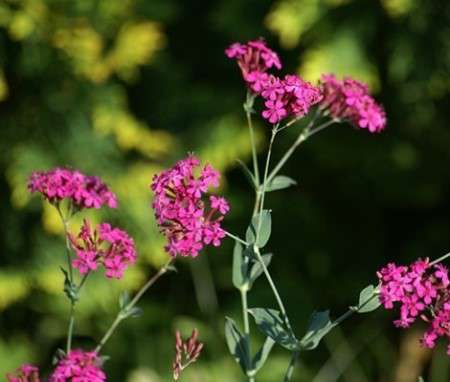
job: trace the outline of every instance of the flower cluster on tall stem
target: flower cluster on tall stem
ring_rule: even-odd
[[[86,175],[77,170],[72,170],[64,168],[55,168],[48,171],[37,171],[32,173],[29,179],[28,188],[30,192],[38,192],[42,194],[46,200],[53,204],[57,204],[64,200],[69,200],[75,209],[92,208],[99,208],[104,205],[113,208],[117,208],[117,200],[116,196],[99,177]]]
[[[322,76],[321,82],[323,99],[320,104],[320,108],[330,114],[334,119],[343,120],[347,120],[355,126],[367,130],[372,133],[379,132],[385,128],[386,124],[386,116],[383,107],[377,103],[369,93],[368,86],[361,82],[348,77],[338,81],[333,74],[327,74]]]
[[[185,159],[178,162],[173,167],[154,176],[151,188],[155,194],[152,206],[155,212],[155,216],[161,232],[165,235],[168,241],[165,249],[173,256],[178,255],[196,257],[205,245],[211,244],[218,247],[225,234],[221,227],[221,223],[224,217],[229,211],[229,205],[225,198],[212,195],[205,201],[206,193],[210,187],[218,187],[220,175],[211,165],[207,164],[200,169],[200,162],[194,155],[190,155]],[[199,172],[198,176],[194,173]]]
[[[276,124],[286,118],[291,117],[299,118],[307,114],[310,108],[321,100],[320,89],[305,81],[295,74],[286,75],[282,78],[268,73],[268,69],[272,68],[281,69],[281,63],[277,54],[268,48],[264,40],[260,39],[261,40],[251,41],[246,44],[235,43],[225,50],[227,56],[237,61],[247,86],[254,95],[262,96],[265,108],[262,113],[262,117],[269,121],[272,124]]]
[[[128,265],[136,263],[136,252],[133,239],[124,231],[118,228],[113,228],[109,223],[101,223],[93,230],[89,222],[86,218],[78,235],[69,234],[71,245],[75,252],[76,257],[72,262],[73,267],[79,270],[82,275],[86,274],[97,269],[99,265],[103,265],[105,269],[105,273],[106,277],[120,279]]]
[[[8,382],[40,382],[39,372],[38,368],[32,365],[28,364],[24,364],[19,368],[17,369],[15,373],[10,373],[6,375],[6,378]]]
[[[78,349],[72,351],[57,363],[56,367],[52,374],[50,375],[49,382],[102,382],[106,381],[106,376],[101,367],[101,361],[96,352],[88,352]]]
[[[441,264],[431,264],[428,259],[422,260],[420,259],[407,266],[390,263],[381,269],[377,274],[381,284],[380,295],[380,300],[386,309],[393,309],[396,303],[400,306],[400,318],[394,321],[394,325],[398,327],[407,328],[419,318],[428,323],[428,329],[424,334],[421,342],[425,347],[433,348],[438,338],[443,337],[450,341],[450,286],[448,269]],[[450,356],[450,344],[447,351]]]

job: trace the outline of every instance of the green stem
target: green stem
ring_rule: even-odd
[[[263,269],[263,271],[268,282],[271,288],[276,300],[285,323],[288,330],[292,332],[292,328],[289,321],[285,307],[275,284],[263,260],[258,247],[255,245],[254,247],[254,251],[258,260],[260,263]]]
[[[260,253],[259,247],[255,244],[253,248],[258,260],[263,268],[263,271],[267,279],[275,297],[281,312],[286,325],[289,330],[292,331],[291,325],[290,325],[284,305],[274,282],[264,262]],[[269,145],[266,161],[261,193],[261,200],[259,210],[260,217],[264,206],[265,192],[266,186],[268,183],[267,181],[271,155],[273,145],[277,132],[277,127],[272,128],[272,133]],[[256,233],[256,238],[255,243],[257,243],[259,237],[261,226],[262,219],[258,219],[258,225]]]
[[[225,230],[223,230],[225,234],[226,235],[231,238],[237,241],[246,246],[247,246],[250,244],[245,241],[237,236]]]
[[[70,284],[74,285],[73,278],[74,280],[73,269],[71,259],[70,246],[68,234],[69,230],[69,220],[71,215],[71,211],[69,214],[69,218],[66,218],[62,212],[60,206],[57,204],[56,208],[63,224],[66,246],[66,253],[68,269],[69,279]],[[75,320],[75,304],[76,302],[74,298],[70,298],[70,306],[69,323],[67,336],[66,349],[67,355],[71,351]],[[80,289],[84,282],[87,275],[86,275],[79,287]]]
[[[252,152],[253,167],[256,184],[257,187],[259,187],[260,182],[258,165],[256,148],[252,118],[252,109],[254,101],[254,96],[249,92],[247,92],[247,98],[244,107],[246,114],[247,122],[249,130]]]
[[[249,320],[248,305],[247,298],[248,290],[245,288],[241,288],[243,289],[240,289],[241,298],[242,312],[244,328],[244,332],[248,348],[248,354],[252,354],[251,350],[250,337],[250,329]],[[255,378],[253,374],[253,370],[248,370],[247,375],[249,382],[254,382]]]
[[[174,260],[172,257],[153,277],[146,282],[136,294],[132,300],[123,308],[119,311],[115,319],[95,349],[95,352],[99,353],[100,351],[115,331],[118,325],[127,317],[127,313],[134,307],[146,291],[162,276],[168,271],[169,267]]]
[[[326,127],[335,122],[334,120],[330,120],[316,127],[315,129],[311,130],[314,124],[315,120],[314,118],[305,128],[299,135],[295,142],[292,144],[283,156],[270,173],[267,179],[267,183],[270,183],[273,179],[278,173],[287,161],[292,155],[300,144],[313,135],[322,130]]]
[[[67,340],[66,349],[66,354],[69,354],[71,350],[73,333],[75,318],[75,303],[73,302],[71,303],[70,316],[68,330]]]
[[[430,266],[432,266],[436,264],[441,262],[449,257],[450,257],[450,252],[446,254],[435,260],[430,263]]]
[[[256,232],[256,237],[255,242],[257,243],[259,238],[262,221],[261,216],[264,206],[265,195],[266,191],[266,187],[268,183],[267,180],[270,162],[271,155],[274,141],[277,133],[277,128],[276,126],[272,128],[271,140],[270,140],[265,164],[264,175],[261,192],[260,191],[261,198],[260,196],[259,214],[260,218],[258,220],[258,224]]]
[[[299,356],[299,351],[294,351],[292,354],[290,362],[283,381],[286,382],[290,382]]]

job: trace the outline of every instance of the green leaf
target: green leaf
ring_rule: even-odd
[[[174,266],[176,265],[170,264],[167,267],[166,265],[166,270],[169,272],[178,272],[177,268]]]
[[[257,352],[253,360],[253,368],[255,372],[259,370],[265,363],[275,343],[275,341],[273,341],[271,337],[266,337],[266,339],[260,350]]]
[[[284,189],[297,184],[297,182],[293,179],[289,177],[283,175],[279,175],[275,177],[274,177],[270,183],[266,186],[265,191],[268,192]]]
[[[334,326],[330,320],[329,310],[321,312],[314,312],[311,318],[309,326],[306,334],[300,341],[301,348],[307,350],[311,350],[317,347],[320,341]]]
[[[418,377],[418,382],[425,382],[424,378],[421,376]]]
[[[238,159],[237,160],[237,161],[242,168],[244,173],[252,186],[253,187],[256,189],[257,185],[256,180],[253,174],[250,170],[245,163]]]
[[[381,304],[381,303],[377,294],[377,289],[373,285],[369,285],[360,292],[359,299],[357,310],[358,313],[367,313],[376,310]]]
[[[63,360],[66,356],[66,355],[65,351],[59,348],[58,348],[55,353],[52,359],[52,365],[55,365],[59,363],[62,358]]]
[[[247,267],[248,262],[245,259],[243,254],[242,245],[238,242],[236,242],[234,247],[233,254],[233,262],[232,277],[233,285],[238,289],[240,289],[248,282],[247,277]]]
[[[74,303],[78,301],[78,288],[75,284],[70,281],[70,278],[68,273],[63,267],[59,267],[64,275],[64,292],[69,299]]]
[[[255,281],[263,272],[263,268],[259,260],[254,258],[253,263],[253,264],[250,271],[249,280],[250,287],[252,286]],[[272,254],[270,253],[268,254],[264,254],[261,256],[266,267],[267,269],[270,264],[272,258]]]
[[[252,218],[252,221],[246,232],[246,243],[254,243],[260,248],[264,247],[267,243],[270,237],[271,231],[271,214],[269,210],[263,210],[261,213]],[[260,216],[261,216],[260,230],[258,238],[258,242],[256,243],[257,232]]]
[[[135,306],[131,308],[124,311],[123,313],[123,317],[125,318],[132,317],[134,318],[139,317],[143,315],[143,309],[139,307]]]
[[[120,294],[119,299],[119,306],[122,311],[128,304],[130,300],[130,297],[128,292],[126,291],[124,291]]]
[[[257,325],[262,332],[274,340],[275,342],[289,350],[299,350],[299,345],[298,341],[293,333],[285,329],[283,320],[279,311],[273,309],[261,308],[253,308],[248,311],[254,318]]]
[[[233,319],[226,317],[225,328],[225,335],[227,344],[230,352],[235,359],[240,365],[244,373],[251,369],[251,365],[248,342],[247,338],[241,333]]]

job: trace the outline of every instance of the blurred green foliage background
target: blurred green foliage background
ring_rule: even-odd
[[[264,36],[282,57],[285,71],[295,72],[315,82],[323,71],[346,74],[368,82],[388,113],[388,130],[376,136],[344,125],[334,126],[302,146],[283,172],[298,180],[299,186],[267,196],[275,227],[269,247],[275,254],[272,269],[297,332],[301,334],[313,309],[331,308],[335,317],[356,301],[358,291],[375,279],[375,270],[388,261],[408,262],[418,257],[438,257],[450,249],[450,132],[447,120],[450,107],[450,3],[446,0],[210,0],[0,0],[0,242],[0,376],[27,361],[49,366],[54,350],[64,342],[69,304],[61,293],[63,280],[58,265],[64,262],[62,228],[54,211],[38,198],[29,198],[25,181],[32,170],[64,165],[103,177],[119,195],[120,207],[117,211],[88,213],[95,220],[106,219],[127,229],[136,239],[140,262],[121,282],[106,281],[102,275],[90,279],[79,304],[76,345],[90,347],[99,339],[117,311],[118,294],[124,289],[136,289],[166,258],[149,206],[151,196],[148,187],[153,174],[191,151],[225,172],[222,192],[231,200],[232,212],[226,220],[227,230],[242,235],[251,212],[253,195],[235,159],[249,160],[250,148],[242,108],[245,92],[237,67],[222,54],[228,43]],[[105,364],[110,381],[151,382],[169,381],[176,327],[186,335],[197,326],[206,348],[199,362],[185,373],[184,381],[235,381],[243,379],[237,365],[228,354],[223,337],[224,314],[240,319],[238,294],[231,285],[231,242],[204,252],[197,260],[178,262],[179,273],[166,276],[151,290],[142,303],[146,315],[125,322],[104,351],[113,358]],[[420,374],[429,382],[450,381],[449,363],[443,346],[432,352],[421,349],[417,342],[422,326],[406,332],[392,329],[392,313],[379,311],[370,315],[356,317],[328,336],[316,351],[303,354],[294,381],[414,382]],[[280,381],[289,359],[287,352],[277,348],[260,374],[260,381]],[[261,278],[250,296],[250,306],[275,306],[270,291]],[[277,141],[274,156],[279,157],[298,133],[295,125]],[[259,147],[263,152],[269,129],[262,122],[257,126]]]

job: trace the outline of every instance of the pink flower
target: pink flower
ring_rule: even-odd
[[[234,43],[224,51],[228,58],[236,59],[236,60],[241,70],[244,80],[250,72],[258,72],[262,73],[273,67],[281,70],[281,63],[277,54],[268,47],[263,39],[250,41],[246,44]]]
[[[210,200],[211,208],[214,209],[219,210],[221,214],[227,214],[230,209],[229,205],[225,198],[221,197],[217,197],[213,195],[210,196]]]
[[[73,350],[64,358],[59,361],[49,379],[49,382],[101,382],[106,381],[106,376],[101,367],[101,362],[96,352],[86,352],[79,350]]]
[[[267,109],[262,112],[262,116],[266,119],[272,124],[274,124],[278,123],[287,115],[287,111],[283,102],[279,100],[275,101],[270,100],[265,102],[265,106]]]
[[[321,108],[329,113],[333,118],[345,120],[360,128],[366,129],[373,133],[379,132],[385,128],[386,124],[386,117],[382,106],[377,103],[369,93],[368,86],[365,84],[350,78],[345,78],[341,81],[337,80],[333,74],[322,75],[322,95]]]
[[[76,257],[72,262],[73,267],[79,270],[80,274],[86,274],[97,269],[100,264],[104,266],[106,277],[120,279],[128,266],[136,262],[136,252],[133,239],[124,231],[118,228],[113,228],[110,224],[106,223],[99,224],[96,229],[92,230],[88,221],[85,220],[77,237],[71,234],[69,236],[71,244],[76,253]]]
[[[74,207],[78,209],[87,208],[99,208],[104,205],[113,208],[117,208],[117,201],[116,197],[101,180],[99,177],[85,175],[76,170],[71,170],[63,168],[57,168],[47,171],[33,172],[29,179],[28,186],[29,192],[40,192],[50,203],[57,204],[65,199],[70,200]]]
[[[210,208],[208,209],[204,197],[210,187],[218,187],[220,175],[211,165],[207,164],[200,170],[200,174],[196,176],[195,171],[201,164],[195,156],[191,155],[177,163],[174,167],[154,176],[151,187],[155,195],[152,205],[155,212],[155,216],[161,232],[165,235],[168,241],[165,249],[173,256],[178,255],[196,257],[205,244],[212,244],[219,247],[221,240],[225,235],[221,227],[221,222],[230,209],[227,201],[221,197],[210,196]]]
[[[392,309],[395,303],[400,304],[400,318],[394,321],[395,326],[407,328],[419,317],[430,325],[421,341],[423,345],[430,348],[434,347],[438,338],[445,337],[450,341],[450,290],[448,280],[448,269],[439,264],[430,266],[428,259],[424,260],[419,260],[408,266],[398,266],[392,263],[381,269],[377,274],[381,284],[380,291],[380,300],[386,309]]]
[[[269,74],[268,74],[264,72],[256,71],[252,71],[247,74],[244,79],[247,83],[247,84],[253,92],[257,94],[261,92],[264,88],[269,78]]]
[[[8,382],[40,382],[39,373],[39,372],[38,368],[32,365],[28,364],[25,364],[18,368],[14,374],[7,374],[6,377]]]

